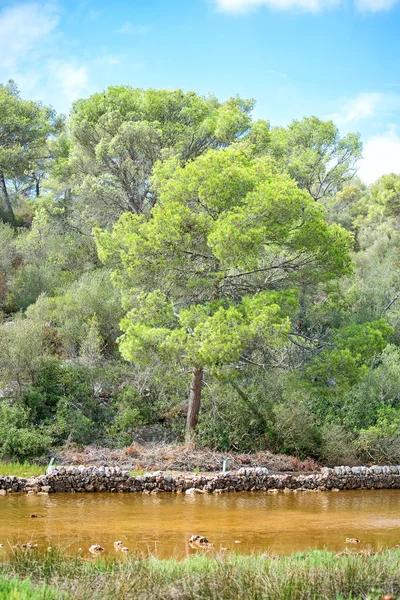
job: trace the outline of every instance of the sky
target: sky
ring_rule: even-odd
[[[269,120],[272,126],[285,126],[293,120],[313,115],[323,119],[333,119],[342,133],[360,132],[364,146],[364,157],[360,164],[359,175],[366,183],[371,183],[384,173],[400,171],[400,0],[112,0],[60,0],[38,1],[0,0],[0,83],[14,78],[24,98],[38,100],[51,105],[59,112],[68,114],[73,101],[114,85],[192,90],[202,94],[212,93],[222,101],[234,95],[257,100],[253,117]]]

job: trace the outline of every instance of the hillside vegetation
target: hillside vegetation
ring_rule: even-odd
[[[46,458],[61,446],[98,444],[110,448],[129,447],[134,439],[176,443],[184,442],[221,452],[272,452],[312,458],[328,463],[382,462],[400,463],[400,174],[387,174],[368,187],[357,178],[357,163],[363,152],[357,133],[342,137],[334,123],[313,117],[296,120],[284,128],[251,119],[254,102],[236,97],[223,102],[191,92],[114,87],[74,103],[68,118],[56,115],[52,109],[21,98],[14,82],[0,85],[0,432],[0,458],[18,460]]]

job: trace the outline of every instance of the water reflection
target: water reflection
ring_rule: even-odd
[[[149,495],[123,494],[61,494],[46,496],[31,496],[15,495],[0,497],[0,543],[4,544],[4,552],[8,541],[12,544],[31,541],[48,546],[58,544],[76,550],[80,547],[86,549],[94,543],[100,544],[113,553],[113,541],[120,540],[133,551],[156,554],[161,557],[182,556],[193,551],[187,544],[192,534],[204,535],[215,544],[215,548],[227,547],[241,553],[262,552],[268,549],[274,553],[286,553],[324,547],[336,551],[344,550],[346,538],[361,538],[360,548],[374,548],[397,544],[400,540],[400,490],[377,490],[372,491],[268,495],[259,493],[189,496],[170,494]],[[39,518],[29,518],[29,514],[38,514]]]

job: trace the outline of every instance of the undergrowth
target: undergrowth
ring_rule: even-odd
[[[284,557],[230,555],[211,558],[200,554],[181,561],[129,556],[122,560],[95,558],[88,561],[80,556],[67,556],[61,549],[54,549],[50,552],[16,552],[3,562],[3,578],[30,578],[33,586],[49,586],[56,596],[26,596],[26,598],[67,598],[116,600],[207,599],[305,600],[318,599],[363,599],[376,600],[386,595],[395,597],[400,594],[400,550],[387,551],[371,556],[353,554],[341,556],[325,551],[316,551]]]

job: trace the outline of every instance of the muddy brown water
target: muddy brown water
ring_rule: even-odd
[[[400,490],[373,490],[335,493],[307,493],[271,495],[260,493],[234,493],[222,495],[200,495],[190,496],[171,494],[148,495],[134,494],[98,494],[12,495],[0,498],[0,542],[4,545],[0,553],[7,553],[11,545],[31,541],[45,547],[59,545],[76,553],[80,547],[85,555],[90,545],[96,543],[106,548],[106,552],[114,553],[113,541],[121,540],[134,553],[154,554],[161,558],[175,557],[180,558],[197,551],[189,548],[188,539],[193,534],[204,535],[215,544],[215,551],[223,547],[245,554],[268,551],[272,554],[289,554],[295,551],[326,548],[333,551],[345,550],[347,538],[360,538],[357,549],[382,548],[400,543]],[[36,514],[38,518],[31,518],[30,514]]]

